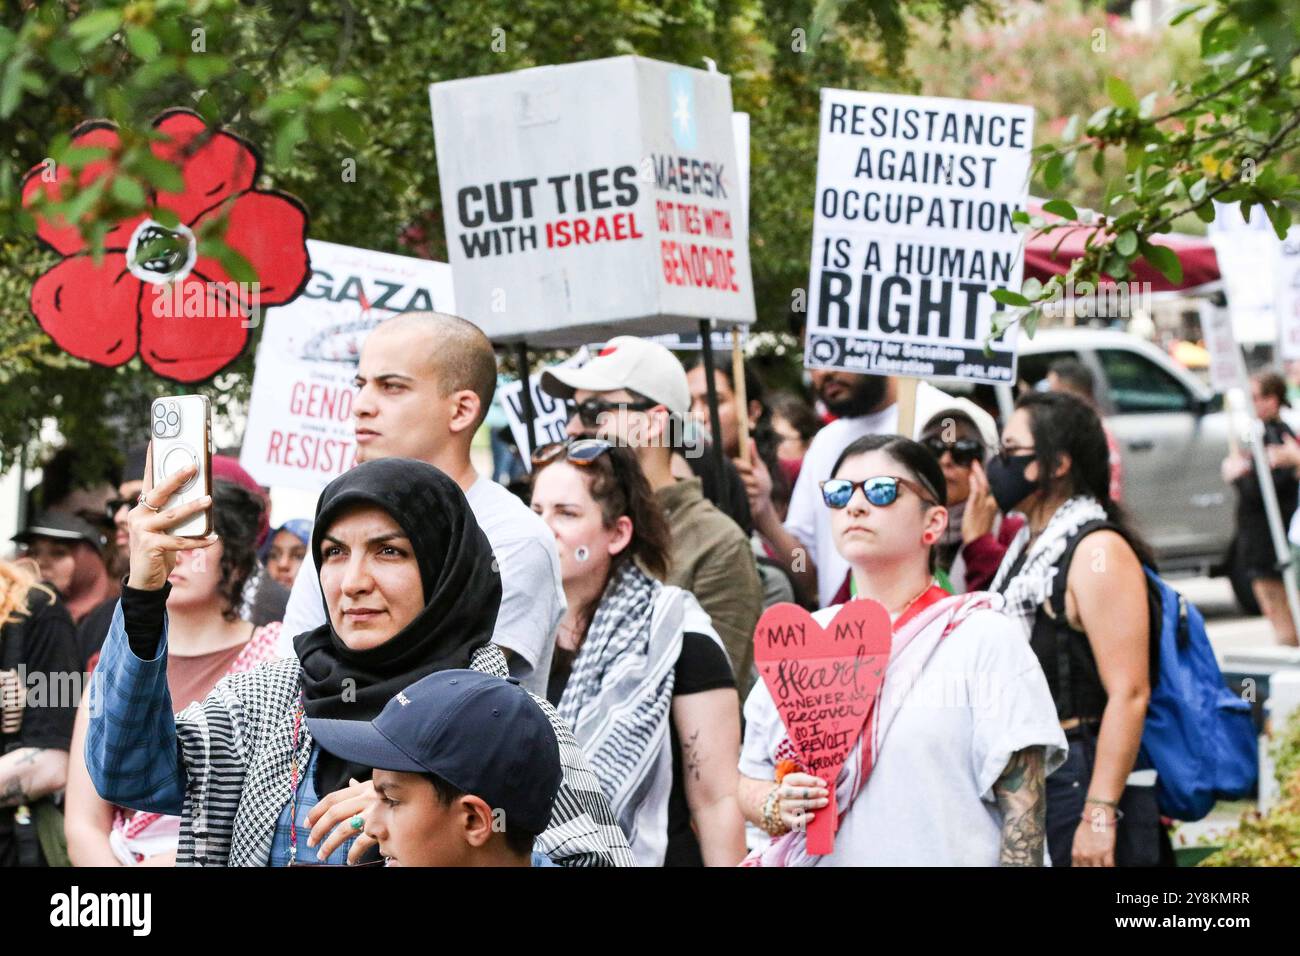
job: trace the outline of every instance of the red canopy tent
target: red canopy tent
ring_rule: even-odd
[[[1173,233],[1154,236],[1153,242],[1173,249],[1179,257],[1183,271],[1182,282],[1173,284],[1142,258],[1135,259],[1132,265],[1135,281],[1149,283],[1152,292],[1165,292],[1186,290],[1217,281],[1221,276],[1213,247],[1207,238]],[[1056,229],[1047,233],[1030,233],[1025,246],[1025,278],[1035,277],[1044,282],[1067,271],[1072,261],[1082,255],[1087,237],[1100,227],[1093,225],[1077,224]],[[1060,218],[1042,211],[1040,202],[1031,200],[1028,209],[1031,215],[1038,215],[1050,223],[1061,222]]]

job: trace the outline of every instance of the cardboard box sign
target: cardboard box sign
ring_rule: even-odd
[[[733,131],[730,85],[727,76],[631,56],[433,84],[430,89],[446,234],[459,309],[497,342],[525,341],[536,346],[573,346],[619,334],[655,334],[697,331],[700,318],[747,324],[755,319],[742,188]]]

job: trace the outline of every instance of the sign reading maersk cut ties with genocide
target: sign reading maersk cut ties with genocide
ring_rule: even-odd
[[[458,308],[497,342],[526,340],[530,345],[576,345],[617,334],[695,332],[700,318],[734,324],[753,323],[754,308],[742,190],[733,133],[730,85],[726,76],[630,56],[433,84],[431,97],[445,227]]]
[[[996,383],[1014,381],[1014,328],[985,355],[994,313],[1002,308],[989,295],[996,288],[1020,289],[1023,269],[1022,237],[1013,226],[1013,212],[1025,209],[1032,144],[1033,110],[1028,106],[823,89],[821,104],[821,125],[810,278],[805,365],[873,374],[955,378]]]

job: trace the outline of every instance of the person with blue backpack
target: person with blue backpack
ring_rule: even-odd
[[[1139,756],[1151,688],[1154,659],[1147,579],[1142,566],[1151,563],[1149,554],[1109,495],[1109,460],[1105,435],[1097,414],[1081,400],[1064,393],[1031,393],[1022,397],[1004,428],[1000,453],[987,467],[990,489],[1003,513],[1022,512],[1028,521],[1009,547],[991,589],[1005,596],[1006,612],[1022,622],[1049,685],[1070,750],[1066,762],[1047,779],[1047,840],[1053,866],[1157,865],[1171,857],[1155,797],[1154,778]]]
[[[1024,395],[1004,429],[1001,454],[988,467],[989,486],[1002,511],[1022,511],[1029,523],[1011,544],[991,588],[1005,595],[1008,612],[1020,617],[1051,689],[1071,750],[1065,764],[1047,779],[1047,840],[1053,865],[1156,865],[1172,863],[1172,850],[1160,819],[1201,820],[1219,798],[1236,799],[1252,793],[1258,777],[1257,745],[1249,704],[1227,688],[1198,610],[1158,576],[1148,550],[1109,495],[1106,435],[1093,408],[1060,392]]]

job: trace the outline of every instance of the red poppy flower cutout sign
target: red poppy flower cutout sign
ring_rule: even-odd
[[[148,207],[169,210],[180,222],[171,228],[143,214],[116,224],[105,237],[105,253],[97,263],[75,225],[36,212],[38,238],[65,258],[33,283],[31,309],[42,328],[69,354],[102,366],[119,366],[137,354],[159,376],[185,384],[209,378],[234,361],[248,344],[253,310],[286,304],[300,293],[310,274],[306,244],[307,214],[299,200],[285,193],[253,189],[260,170],[260,157],[249,142],[226,131],[211,131],[196,113],[178,108],[161,114],[153,124],[166,137],[151,146],[154,155],[179,170],[184,186],[179,192],[155,192]],[[82,187],[114,172],[111,156],[75,172],[59,166],[51,176],[44,163],[30,170],[23,182],[24,206],[42,193],[58,202],[63,181],[76,175]],[[217,259],[199,254],[197,236],[211,220],[226,217],[224,242],[252,265],[256,283],[236,283]],[[74,130],[72,146],[118,149],[120,138],[113,124],[93,121]]]

